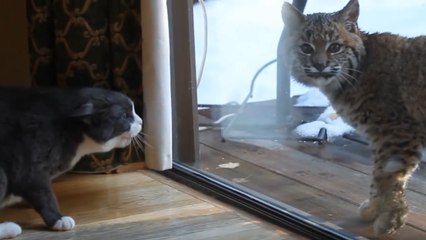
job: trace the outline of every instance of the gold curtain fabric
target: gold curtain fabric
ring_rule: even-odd
[[[122,91],[131,97],[135,103],[136,111],[142,116],[143,105],[142,76],[142,39],[140,7],[140,0],[27,0],[27,9],[29,32],[29,48],[32,84],[36,86],[78,87],[87,86],[99,87]],[[74,170],[81,172],[108,172],[120,165],[143,160],[143,152],[130,147],[126,149],[88,156],[81,160]]]

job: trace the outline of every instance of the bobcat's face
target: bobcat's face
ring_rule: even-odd
[[[308,26],[300,31],[299,36],[294,42],[293,62],[291,68],[292,73],[295,78],[307,85],[321,87],[329,84],[334,81],[345,81],[346,78],[351,78],[351,72],[357,69],[358,65],[357,54],[356,50],[349,45],[341,36],[338,24],[329,21],[328,24],[320,23],[324,27],[316,26]]]
[[[348,6],[339,12],[330,14],[321,13],[311,14],[306,16],[299,12],[289,4],[285,4],[283,8],[283,17],[288,29],[288,37],[285,43],[285,48],[291,60],[289,62],[292,75],[300,82],[308,86],[325,87],[333,83],[339,86],[347,83],[351,84],[355,79],[354,75],[358,75],[361,57],[366,53],[357,27],[356,20],[358,15],[356,9],[352,6]]]

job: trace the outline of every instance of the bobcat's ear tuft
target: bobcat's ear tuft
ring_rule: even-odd
[[[345,24],[346,29],[351,32],[354,32],[354,28],[358,19],[359,15],[359,5],[358,0],[350,0],[348,4],[341,10],[336,13],[336,16],[337,20]]]
[[[285,27],[290,27],[288,28],[293,29],[297,28],[305,22],[305,16],[297,9],[291,4],[287,2],[284,2],[281,13],[282,13],[282,18],[285,25]]]

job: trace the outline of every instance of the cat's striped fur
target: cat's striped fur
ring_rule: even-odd
[[[288,33],[284,48],[293,78],[304,84],[317,87],[328,97],[333,107],[343,119],[368,137],[375,154],[375,162],[369,199],[360,205],[360,215],[365,220],[374,222],[374,231],[378,234],[389,234],[404,225],[408,210],[405,195],[405,187],[408,179],[419,163],[422,149],[426,146],[426,36],[407,38],[389,33],[366,33],[359,30],[357,24],[359,5],[357,0],[352,0],[341,10],[334,13],[319,13],[304,15],[288,3],[284,3],[282,14]]]

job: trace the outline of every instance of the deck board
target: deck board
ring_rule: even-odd
[[[246,142],[221,141],[221,137],[217,131],[207,131],[200,134],[202,167],[203,169],[237,182],[318,217],[335,224],[346,228],[352,232],[374,239],[370,225],[361,223],[357,217],[357,205],[368,196],[370,179],[371,163],[367,158],[369,153],[356,154],[356,152],[344,151],[337,147],[318,146],[318,145],[286,141],[276,144],[259,143],[259,140],[243,140]],[[414,181],[409,184],[410,189],[407,193],[411,211],[408,220],[408,224],[395,235],[384,239],[426,239],[426,212],[423,207],[425,201],[424,188],[421,184],[423,180],[423,172],[415,173]],[[216,167],[220,164],[228,162],[240,162],[240,167],[233,169],[223,169]]]

